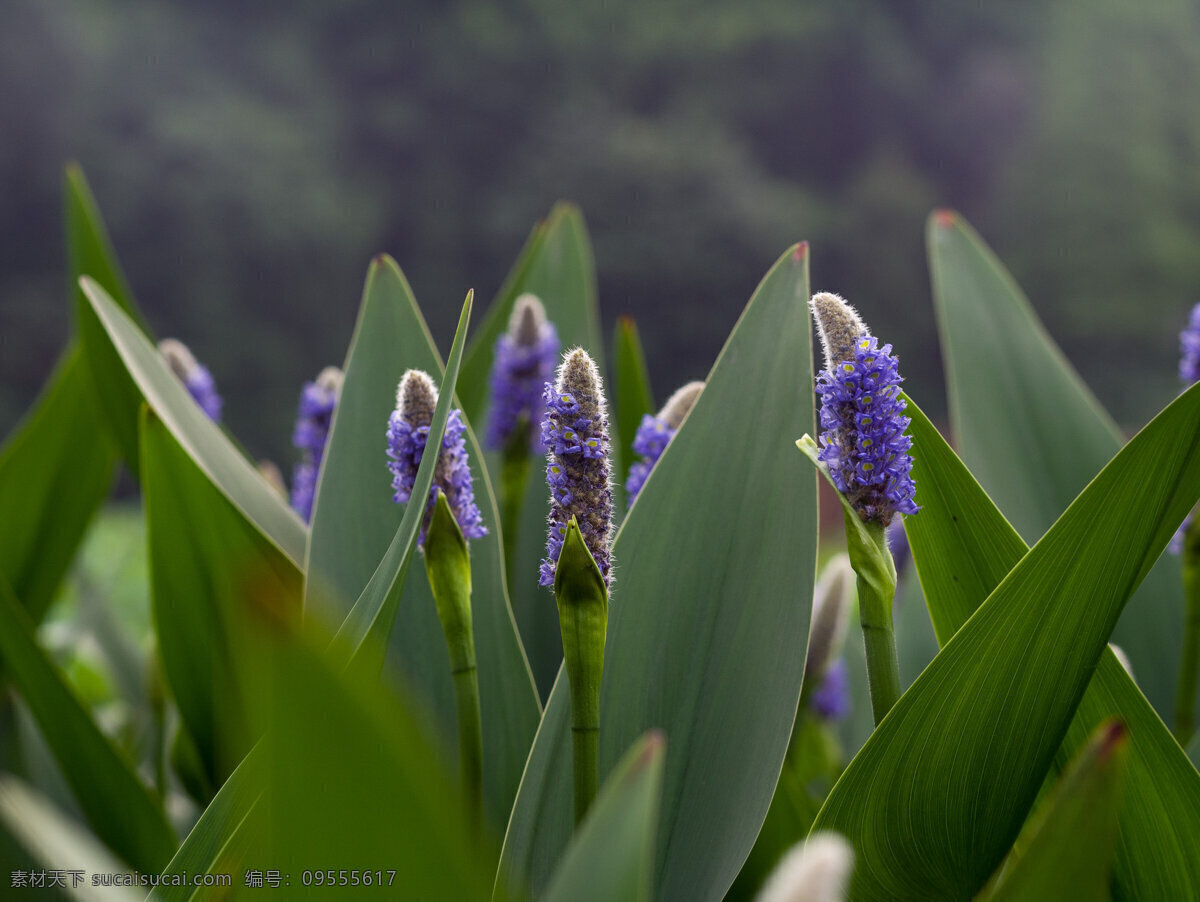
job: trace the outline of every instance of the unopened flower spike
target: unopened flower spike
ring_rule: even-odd
[[[490,383],[491,401],[487,435],[488,448],[500,450],[507,446],[516,430],[523,427],[528,430],[530,447],[541,452],[538,428],[544,414],[543,386],[552,377],[559,350],[559,341],[555,327],[546,317],[544,306],[535,295],[526,292],[516,299],[507,331],[496,342]]]
[[[826,367],[817,377],[816,393],[821,397],[820,419],[821,427],[819,459],[824,462],[837,489],[842,492],[863,520],[887,526],[896,513],[914,514],[919,510],[913,500],[915,488],[911,475],[911,439],[903,434],[911,420],[902,414],[907,404],[899,395],[898,361],[890,344],[881,347],[851,306],[835,294],[823,293],[813,296],[812,310],[825,351]]]
[[[405,504],[410,500],[438,398],[438,392],[430,376],[421,370],[408,370],[397,388],[397,405],[390,417],[387,429],[389,468],[393,476],[394,501]],[[464,538],[482,538],[487,532],[474,498],[473,485],[465,444],[465,427],[460,410],[452,409],[449,415],[418,541],[422,549],[438,489],[442,490]]]
[[[293,471],[291,506],[306,521],[310,521],[317,480],[326,446],[333,415],[340,397],[344,374],[338,367],[326,367],[314,381],[305,383],[301,394],[293,437],[293,444],[302,454]]]
[[[850,705],[848,678],[845,659],[841,655],[849,618],[855,575],[848,557],[843,553],[833,558],[826,566],[814,589],[813,606],[806,659],[802,697],[807,699],[812,711],[825,720],[840,720],[849,713]]]
[[[848,841],[839,834],[829,831],[821,831],[813,834],[790,849],[768,877],[755,902],[844,902],[854,861],[854,851]]]
[[[610,588],[613,580],[610,551],[612,523],[612,495],[610,479],[608,419],[599,371],[594,361],[582,348],[568,352],[558,370],[556,383],[546,383],[544,389],[546,412],[542,425],[541,439],[548,451],[547,480],[551,489],[551,503],[547,555],[540,566],[539,583],[544,586],[553,586],[556,566],[570,519],[576,517],[583,540]]]
[[[633,442],[633,451],[641,457],[631,465],[626,483],[629,505],[633,502],[657,462],[695,403],[704,387],[704,381],[693,381],[683,386],[674,393],[657,415],[644,415]]]
[[[183,383],[192,397],[212,422],[220,422],[223,402],[216,389],[215,381],[209,370],[197,361],[186,345],[176,339],[163,339],[157,347],[171,370]]]

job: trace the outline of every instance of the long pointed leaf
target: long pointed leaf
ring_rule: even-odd
[[[941,332],[953,432],[965,462],[1026,542],[1034,542],[1121,447],[1123,436],[1043,327],[1017,285],[971,227],[953,213],[938,212],[928,225],[928,243],[935,307]],[[1179,560],[1169,554],[1149,573],[1127,615],[1119,623],[1112,639],[1128,653],[1146,696],[1158,711],[1171,712],[1180,649],[1179,632],[1183,614]]]
[[[104,328],[79,290],[80,278],[86,275],[99,284],[128,316],[143,335],[150,336],[149,329],[136,304],[117,260],[107,230],[81,168],[73,164],[67,167],[64,179],[65,215],[69,264],[71,275],[69,289],[75,298],[74,305],[78,332],[84,352],[93,396],[103,414],[103,421],[133,471],[138,472],[138,448],[137,419],[141,398]]]
[[[600,769],[602,777],[627,747],[648,728],[663,728],[669,741],[655,867],[655,899],[721,899],[738,872],[766,815],[790,736],[801,682],[816,553],[816,484],[810,467],[780,463],[779,449],[813,427],[812,395],[796,389],[812,379],[806,246],[786,252],[762,281],[726,344],[693,411],[656,466],[655,474],[622,526],[614,545],[617,579],[612,597],[601,700]],[[545,887],[572,827],[568,686],[561,675],[549,700],[510,822],[502,860],[508,878],[537,892]]]
[[[82,290],[141,394],[189,455],[230,502],[268,539],[298,567],[303,563],[307,532],[303,523],[218,427],[197,406],[180,380],[172,374],[159,353],[130,318],[98,283],[86,277],[81,280]]]
[[[1191,852],[1200,846],[1200,775],[1191,767],[1172,736],[1113,653],[1106,648],[1054,762],[1059,771],[1075,756],[1098,724],[1116,716],[1125,722],[1131,734],[1126,791],[1120,810],[1120,840],[1114,872],[1117,886],[1128,898],[1185,898],[1200,895],[1200,860]],[[915,476],[922,511],[905,522],[915,561],[939,640],[945,644],[1029,550],[921,410],[909,400]]]
[[[981,887],[1012,843],[1047,772],[1122,609],[1200,493],[1200,388],[1184,393],[1125,447],[1005,578],[900,699],[837,782],[813,829],[836,829],[854,842],[857,854],[851,897],[855,899],[897,899],[969,896]]]
[[[126,861],[144,872],[156,872],[169,860],[176,842],[161,806],[135,774],[132,765],[93,722],[88,712],[55,666],[37,644],[30,619],[5,582],[0,579],[0,654],[12,681],[28,705],[88,821],[97,836]]]
[[[219,786],[250,748],[254,738],[246,732],[244,687],[237,683],[235,631],[241,622],[237,611],[247,603],[249,593],[263,591],[268,580],[273,594],[299,610],[301,595],[301,574],[295,564],[263,537],[209,480],[153,411],[143,407],[141,430],[142,483],[146,517],[151,579],[151,594],[160,659],[184,723],[197,748],[212,786]]]
[[[345,366],[345,379],[326,453],[312,521],[307,593],[343,600],[357,598],[383,556],[403,517],[404,507],[393,502],[382,435],[395,398],[396,386],[406,368],[421,368],[437,376],[443,366],[404,276],[389,257],[375,260],[368,274],[358,321]],[[501,825],[509,812],[540,715],[540,707],[508,603],[498,533],[494,528],[498,518],[479,446],[468,427],[467,444],[476,496],[490,535],[471,542],[474,623],[485,745],[485,787],[493,819]],[[425,574],[415,575],[405,583],[392,641],[393,650],[412,690],[429,701],[448,738],[455,736],[455,704],[444,640]]]
[[[0,451],[0,571],[35,623],[41,620],[71,563],[94,514],[108,494],[115,473],[116,455],[87,384],[88,372],[79,347],[72,344],[51,377],[34,409]]]
[[[994,885],[978,897],[978,902],[1017,902],[1034,899],[1070,899],[1076,902],[1107,902],[1112,896],[1110,880],[1113,853],[1117,839],[1117,816],[1129,739],[1127,732],[1119,722],[1102,725],[1085,746],[1022,833],[1017,852]]]
[[[661,735],[652,733],[638,742],[615,768],[567,851],[545,895],[545,902],[649,902],[652,897],[654,840],[661,794],[665,740]]]

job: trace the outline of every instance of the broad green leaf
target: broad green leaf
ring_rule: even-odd
[[[803,670],[816,555],[816,486],[812,469],[799,461],[789,466],[779,451],[813,427],[812,394],[796,389],[812,380],[806,245],[798,245],[781,258],[762,281],[727,342],[696,405],[668,448],[617,536],[613,550],[617,576],[612,597],[601,700],[600,778],[646,729],[661,728],[668,738],[662,811],[656,848],[655,899],[720,900],[740,869],[766,815],[791,734]],[[568,688],[561,675],[550,697],[510,821],[503,856],[506,879],[528,885],[536,895],[545,888],[572,828],[572,804]]]
[[[1194,766],[1200,769],[1200,734],[1194,736],[1187,749],[1187,755]]]
[[[654,843],[662,784],[665,738],[659,733],[651,733],[640,740],[614,769],[577,834],[569,845],[544,897],[545,902],[649,902],[652,898]]]
[[[149,337],[150,331],[135,301],[117,260],[107,230],[81,168],[74,163],[66,168],[64,180],[65,216],[70,277],[69,288],[73,296],[77,327],[83,350],[94,400],[98,403],[103,422],[133,471],[138,473],[138,413],[141,397],[104,328],[79,289],[81,277],[87,276],[99,284],[127,315],[142,334]]]
[[[145,872],[157,872],[170,857],[176,842],[159,802],[136,775],[132,765],[95,724],[62,675],[37,644],[30,619],[5,582],[0,579],[0,657],[11,680],[25,700],[89,824],[99,838],[128,863]]]
[[[243,859],[290,874],[291,896],[306,896],[303,871],[350,868],[373,872],[382,869],[384,891],[370,890],[372,898],[487,900],[491,885],[493,853],[469,824],[464,803],[447,774],[445,758],[420,730],[420,722],[409,705],[374,674],[342,666],[348,648],[328,649],[328,638],[312,630],[298,635],[288,622],[266,609],[246,631],[261,637],[256,653],[239,661],[254,685],[256,724],[264,737],[254,757],[261,755],[262,801],[252,815],[255,829],[238,835],[237,842],[246,844]],[[315,893],[319,897],[360,894],[362,886]]]
[[[253,744],[245,723],[245,687],[238,685],[234,657],[239,647],[233,634],[240,621],[237,614],[252,592],[269,591],[299,609],[302,576],[295,564],[275,547],[219,491],[152,410],[144,407],[141,425],[142,484],[147,528],[153,614],[163,669],[185,725],[199,752],[211,785],[219,787]]]
[[[307,531],[303,523],[282,497],[262,477],[248,460],[194,402],[184,385],[170,371],[159,353],[130,318],[98,283],[85,276],[79,284],[141,394],[183,448],[227,499],[298,568],[304,560]]]
[[[1107,902],[1112,896],[1110,881],[1113,853],[1117,838],[1117,816],[1129,739],[1125,726],[1116,721],[1103,724],[1090,738],[1052,792],[1024,828],[1015,852],[994,884],[977,898],[979,902],[1019,902],[1034,899],[1070,899],[1076,902]]]
[[[624,484],[628,476],[629,468],[637,456],[633,450],[633,441],[644,414],[654,414],[655,408],[644,353],[635,321],[631,317],[623,316],[618,318],[614,336],[613,355],[613,374],[614,384],[613,399],[618,432],[621,437],[615,469],[617,482]]]
[[[461,399],[466,416],[482,427],[488,414],[486,393],[496,340],[506,328],[517,296],[528,291],[538,296],[544,304],[548,319],[555,324],[563,351],[582,345],[598,362],[604,359],[596,295],[596,282],[591,247],[582,216],[576,207],[560,202],[530,240],[475,335],[463,364]],[[546,593],[538,584],[539,563],[545,555],[549,492],[541,478],[542,468],[535,459],[525,493],[517,536],[504,536],[505,543],[515,543],[513,572],[508,575],[512,607],[541,697],[547,696],[562,658],[561,641],[554,604],[546,604]],[[496,478],[502,471],[500,450],[492,450],[487,459],[489,472]],[[617,443],[616,424],[609,422]],[[614,509],[624,509],[618,497]]]
[[[813,829],[836,829],[856,844],[852,899],[964,898],[979,890],[1011,845],[1050,766],[1122,609],[1200,493],[1200,390],[1190,390],[1165,409],[1121,451],[1028,554],[1023,557],[905,693],[844,772],[822,810]]]
[[[1114,872],[1117,886],[1128,898],[1183,898],[1200,895],[1200,861],[1191,851],[1200,847],[1200,775],[1190,766],[1173,737],[1111,651],[1106,648],[1055,758],[1055,769],[1062,770],[1079,751],[1098,724],[1117,716],[1126,724],[1132,736],[1125,793],[1120,812],[1120,835]],[[1028,552],[1028,548],[919,408],[909,400],[908,412],[912,419],[914,470],[922,512],[905,520],[913,554],[937,635],[944,645]]]
[[[11,776],[2,776],[0,780],[0,818],[22,845],[41,865],[41,870],[60,869],[82,870],[85,879],[76,888],[73,878],[68,875],[67,884],[72,891],[57,893],[49,886],[36,890],[38,898],[70,898],[92,902],[137,902],[141,897],[137,891],[121,887],[91,886],[90,874],[124,873],[126,868],[74,821],[55,808],[51,802],[31,787]],[[20,870],[34,870],[28,861],[22,861]],[[6,874],[6,882],[15,887],[14,878]]]
[[[115,473],[116,456],[88,386],[87,368],[78,345],[72,345],[66,352],[32,411],[0,450],[0,575],[8,582],[35,624],[42,619],[67,571],[92,518],[108,494]]]
[[[956,215],[945,211],[933,215],[927,231],[934,300],[941,333],[953,432],[964,461],[1027,543],[1042,535],[1123,444],[1123,436],[1045,330],[1021,290],[974,231]],[[1128,653],[1147,699],[1161,712],[1172,712],[1183,614],[1180,566],[1175,556],[1166,555],[1149,575],[1111,638]]]
[[[396,387],[405,370],[418,367],[436,375],[442,372],[441,360],[404,276],[390,258],[378,258],[369,269],[358,320],[345,367],[345,379],[326,453],[313,516],[306,592],[340,601],[343,613],[367,584],[401,523],[406,507],[394,502],[385,449],[386,422],[395,404]],[[508,605],[494,500],[475,437],[468,427],[467,443],[476,497],[490,535],[471,542],[474,626],[485,743],[485,784],[492,817],[499,826],[508,815],[540,715],[538,700]],[[412,690],[429,702],[448,740],[455,736],[455,706],[445,643],[425,574],[419,572],[405,582],[392,641],[394,655]]]

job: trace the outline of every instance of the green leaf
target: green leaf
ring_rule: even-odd
[[[145,872],[157,872],[170,857],[176,841],[159,802],[135,774],[133,766],[96,725],[55,666],[37,644],[32,623],[6,583],[0,579],[0,656],[12,681],[25,700],[89,824],[103,842],[135,868]]]
[[[582,216],[576,207],[560,202],[522,250],[522,254],[473,339],[463,364],[461,401],[467,418],[476,424],[485,424],[488,411],[486,394],[495,343],[506,328],[517,296],[528,291],[537,295],[545,306],[547,317],[556,327],[563,351],[581,345],[598,361],[604,359],[596,295],[596,282],[591,247]],[[541,697],[547,696],[563,655],[554,604],[546,604],[546,593],[538,584],[539,564],[545,553],[549,495],[535,460],[521,508],[518,535],[503,537],[506,543],[515,543],[513,572],[508,575],[512,607]],[[488,471],[495,476],[502,472],[502,450],[488,452]],[[624,509],[618,497],[614,509]],[[613,442],[620,441],[614,425]]]
[[[158,351],[102,286],[85,276],[80,283],[86,297],[141,393],[181,446],[226,498],[271,542],[298,567],[303,564],[307,535],[305,526],[283,498],[262,477],[255,468],[195,403],[182,383],[170,370]]]
[[[577,834],[569,845],[544,897],[546,902],[647,902],[652,899],[654,845],[662,787],[665,740],[661,733],[653,732],[641,738],[616,766]]]
[[[210,784],[218,787],[247,752],[256,738],[246,731],[244,687],[238,684],[235,657],[240,646],[233,635],[240,621],[236,615],[251,593],[268,591],[299,611],[302,575],[294,563],[269,542],[213,484],[152,410],[143,406],[141,429],[142,481],[149,550],[152,604],[162,666],[183,721],[202,759]]]
[[[738,872],[766,815],[791,733],[801,683],[816,554],[816,487],[812,469],[798,459],[789,467],[779,451],[813,427],[812,394],[796,390],[812,380],[806,246],[800,245],[786,253],[765,277],[728,340],[694,409],[667,449],[614,542],[617,579],[613,590],[601,700],[600,775],[610,771],[623,751],[647,729],[661,727],[669,738],[656,854],[655,899],[720,900]],[[537,892],[545,887],[571,830],[572,796],[568,687],[560,676],[547,706],[509,825],[503,858],[508,878]]]
[[[931,218],[927,232],[935,306],[941,331],[953,431],[962,458],[1026,542],[1034,542],[1119,449],[1124,438],[1038,320],[1026,297],[975,232],[954,213],[938,212]],[[1128,653],[1144,693],[1158,711],[1171,712],[1180,650],[1179,637],[1183,614],[1180,567],[1176,556],[1164,556],[1144,582],[1129,612],[1119,623],[1112,639]]]
[[[82,869],[86,875],[122,873],[126,869],[74,821],[58,810],[49,800],[21,781],[11,776],[2,776],[0,780],[0,817],[28,853],[34,856],[44,869]],[[119,887],[94,887],[85,882],[58,896],[93,902],[135,902],[141,897],[135,890]],[[39,898],[55,897],[55,889],[48,885],[37,892]],[[20,870],[31,870],[26,859],[19,862]]]
[[[108,494],[114,476],[116,456],[89,389],[86,364],[77,345],[70,346],[33,409],[0,451],[0,574],[6,579],[34,622],[40,622],[68,570],[92,518]]]
[[[306,591],[308,599],[325,596],[341,604],[342,613],[361,594],[397,532],[407,507],[393,502],[384,439],[387,420],[395,404],[396,387],[405,370],[418,367],[436,375],[442,372],[442,362],[404,276],[391,258],[380,257],[368,272],[357,324],[345,367],[345,379],[326,452],[314,509]],[[490,535],[471,542],[474,626],[485,749],[485,794],[492,819],[501,825],[510,809],[540,715],[539,704],[507,600],[495,503],[478,444],[469,426],[466,438],[476,497]],[[447,738],[455,736],[455,703],[445,644],[427,579],[423,574],[405,581],[391,643],[393,656],[416,695],[428,704]]]
[[[1033,899],[1070,899],[1079,902],[1107,902],[1112,896],[1110,882],[1113,853],[1117,838],[1117,817],[1129,740],[1127,731],[1119,721],[1100,725],[1052,792],[1023,829],[1016,850],[993,886],[976,898],[981,902],[1016,902]]]
[[[622,440],[617,448],[616,481],[622,484],[626,481],[630,467],[637,457],[633,449],[633,440],[644,415],[656,413],[643,349],[635,321],[631,317],[623,316],[618,318],[615,329],[613,352],[614,403],[617,428]]]
[[[66,168],[64,180],[65,217],[70,278],[69,289],[74,297],[77,329],[84,353],[94,398],[103,416],[103,421],[132,470],[138,472],[138,413],[141,397],[104,328],[79,289],[80,277],[87,276],[100,285],[132,321],[134,327],[149,339],[151,333],[134,299],[117,260],[106,228],[81,168],[75,163]]]
[[[264,737],[255,757],[261,756],[262,802],[253,813],[256,828],[237,840],[245,845],[244,861],[266,863],[290,875],[291,895],[305,895],[303,872],[330,869],[382,870],[384,891],[371,890],[375,898],[486,900],[490,891],[493,853],[466,818],[464,803],[446,774],[444,755],[419,731],[420,722],[408,703],[375,674],[342,667],[347,648],[328,649],[328,636],[311,629],[302,635],[268,609],[254,611],[256,623],[245,630],[261,638],[256,653],[240,659],[248,681],[255,685],[256,723]],[[342,894],[362,892],[353,887]]]
[[[1200,390],[1189,390],[1161,413],[1123,449],[1030,552],[1022,558],[907,691],[850,764],[823,807],[813,829],[836,829],[855,843],[857,854],[851,897],[855,899],[962,897],[978,891],[1011,845],[1061,742],[1122,609],[1200,493]]]
[[[220,873],[218,865],[233,843],[235,837],[261,796],[262,773],[257,769],[263,767],[264,757],[260,746],[255,746],[230,776],[208,805],[163,872],[173,874],[186,872],[191,874]],[[204,898],[209,891],[203,888],[159,884],[147,898],[145,902],[186,902],[194,898]]]
[[[1055,756],[1055,766],[1060,772],[1079,751],[1098,724],[1117,716],[1127,725],[1131,735],[1126,791],[1120,810],[1120,839],[1114,872],[1117,886],[1127,898],[1184,898],[1200,895],[1200,862],[1191,851],[1200,847],[1200,775],[1191,767],[1172,736],[1112,652],[1105,649],[1060,749]],[[934,628],[942,644],[948,641],[1027,553],[1028,548],[919,408],[909,400],[914,459],[913,473],[922,510],[905,523]]]

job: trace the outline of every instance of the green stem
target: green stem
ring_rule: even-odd
[[[897,577],[893,560],[887,545],[885,527],[877,523],[862,523],[847,509],[845,513],[848,549],[852,565],[856,573],[860,616],[864,639],[870,696],[875,724],[879,724],[901,695],[898,659],[892,615]]]
[[[580,534],[576,521],[571,519],[556,568],[555,591],[564,651],[564,662],[570,688],[573,750],[574,810],[576,825],[582,822],[597,794],[600,715],[600,692],[603,670],[608,611],[607,587]]]
[[[516,571],[515,556],[520,529],[520,518],[531,469],[530,429],[527,417],[523,415],[503,451],[498,500],[507,580],[510,597],[514,596],[514,583]]]
[[[466,803],[470,823],[479,829],[483,822],[483,761],[481,717],[471,605],[471,574],[467,544],[443,494],[439,491],[427,533],[425,545],[425,561],[427,574],[446,641],[455,696],[458,729],[460,784]]]
[[[1180,745],[1186,747],[1194,732],[1197,682],[1200,677],[1200,524],[1200,518],[1194,517],[1185,532],[1183,562],[1183,579],[1185,594],[1185,616],[1175,712],[1175,734]]]

